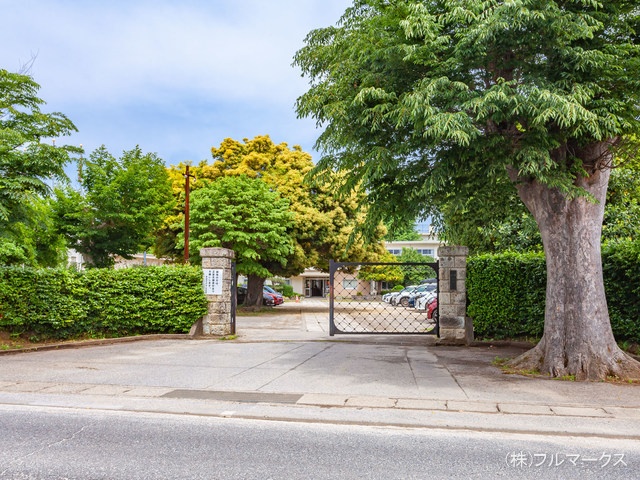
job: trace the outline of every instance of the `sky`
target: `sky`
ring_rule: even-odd
[[[313,29],[335,25],[352,0],[1,0],[2,24],[0,31],[0,68],[18,72],[35,57],[29,73],[41,86],[39,96],[47,102],[42,111],[63,113],[75,124],[80,132],[55,141],[84,147],[87,154],[104,144],[115,157],[139,144],[144,153],[154,152],[169,166],[184,162],[211,161],[210,149],[228,137],[238,140],[268,134],[275,143],[285,142],[291,147],[299,145],[317,160],[320,155],[312,148],[320,133],[312,119],[298,119],[295,110],[295,100],[308,89],[308,82],[292,64],[295,52],[304,46],[304,37]]]

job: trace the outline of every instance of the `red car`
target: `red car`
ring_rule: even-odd
[[[268,295],[272,297],[274,301],[274,306],[280,305],[280,304],[284,303],[284,299],[283,295],[278,292],[274,289],[270,287],[265,285],[263,288],[263,293]]]
[[[438,308],[438,301],[437,297],[434,297],[427,305],[427,318],[429,319],[433,319],[434,321],[438,321],[439,317]]]

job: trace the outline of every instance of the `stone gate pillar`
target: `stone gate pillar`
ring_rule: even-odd
[[[466,261],[468,254],[468,247],[455,246],[438,247],[439,267],[439,292],[438,301],[440,338],[437,343],[445,345],[469,345],[473,340],[473,328],[471,319],[466,316]]]
[[[199,253],[202,259],[203,279],[203,286],[208,302],[208,312],[202,319],[202,335],[230,335],[235,334],[235,321],[232,309],[232,297],[233,271],[232,267],[236,252],[223,248],[202,248]]]

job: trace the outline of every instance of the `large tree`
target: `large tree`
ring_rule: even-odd
[[[44,212],[48,208],[43,198],[50,195],[52,181],[67,179],[63,169],[73,153],[79,153],[80,149],[54,143],[57,138],[71,134],[77,129],[67,117],[59,113],[46,113],[40,110],[45,101],[38,97],[39,86],[29,75],[14,73],[0,68],[0,263],[40,264],[49,266],[55,263],[58,255],[43,242],[50,240],[50,246],[57,245],[58,241],[44,233],[43,226],[48,221]]]
[[[314,166],[310,155],[297,146],[291,148],[285,143],[275,144],[266,134],[241,141],[228,138],[223,140],[219,146],[211,148],[213,163],[203,162],[189,169],[196,179],[190,182],[195,193],[208,180],[244,175],[262,180],[289,202],[293,225],[289,232],[294,246],[285,263],[277,262],[271,265],[265,263],[265,267],[275,275],[287,277],[300,274],[307,267],[315,267],[328,271],[330,259],[355,261],[374,260],[385,251],[380,240],[384,230],[377,225],[373,239],[369,244],[365,244],[360,237],[352,238],[356,225],[365,219],[362,210],[362,194],[360,190],[354,190],[339,198],[328,185],[313,185],[304,181],[306,175]],[[183,227],[182,214],[177,212],[157,243],[163,244],[166,251],[180,252],[181,244],[174,241]],[[174,192],[178,197],[182,212],[184,207],[184,165],[179,165],[171,168],[170,173],[174,183]]]
[[[615,149],[640,128],[638,109],[640,93],[640,50],[637,33],[640,20],[637,2],[581,0],[446,1],[356,0],[337,26],[312,31],[294,61],[311,80],[311,89],[297,100],[298,115],[313,117],[325,128],[316,145],[325,153],[316,170],[349,170],[345,186],[360,183],[370,192],[373,213],[401,215],[435,207],[444,199],[464,201],[481,182],[486,188],[509,181],[540,227],[548,273],[544,335],[536,347],[511,363],[517,367],[536,368],[553,376],[574,375],[577,379],[640,378],[640,364],[618,349],[611,330],[603,283],[600,250],[604,205]]]
[[[103,145],[93,152],[87,160],[83,162],[80,174],[80,190],[69,187],[57,189],[54,210],[59,231],[67,238],[69,245],[83,254],[88,265],[99,267],[112,267],[116,255],[128,258],[151,247],[156,233],[173,204],[171,184],[163,161],[152,153],[144,154],[139,147],[123,152],[120,159],[113,157]]]
[[[199,249],[206,247],[222,247],[235,251],[236,272],[248,276],[248,288],[245,304],[253,307],[262,305],[264,280],[274,275],[273,265],[285,266],[289,257],[294,249],[290,232],[292,228],[292,214],[289,209],[289,202],[274,191],[262,180],[241,175],[237,176],[222,177],[214,181],[202,181],[204,185],[192,193],[190,222],[191,239],[190,244],[194,252],[191,258],[198,258]]]

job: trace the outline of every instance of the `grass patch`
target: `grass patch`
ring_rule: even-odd
[[[236,315],[245,317],[258,316],[268,315],[274,313],[274,307],[248,307],[238,306],[236,311]]]
[[[237,335],[229,335],[225,336],[224,336],[217,339],[223,341],[233,340],[237,339]]]
[[[507,362],[511,360],[510,358],[496,356],[493,360],[491,364],[497,367],[503,367],[505,366]]]
[[[502,357],[496,356],[492,362],[492,365],[495,366],[503,371],[503,373],[513,375],[520,375],[532,377],[546,377],[539,370],[531,369],[516,369],[509,366],[508,362],[512,360],[512,358]]]

